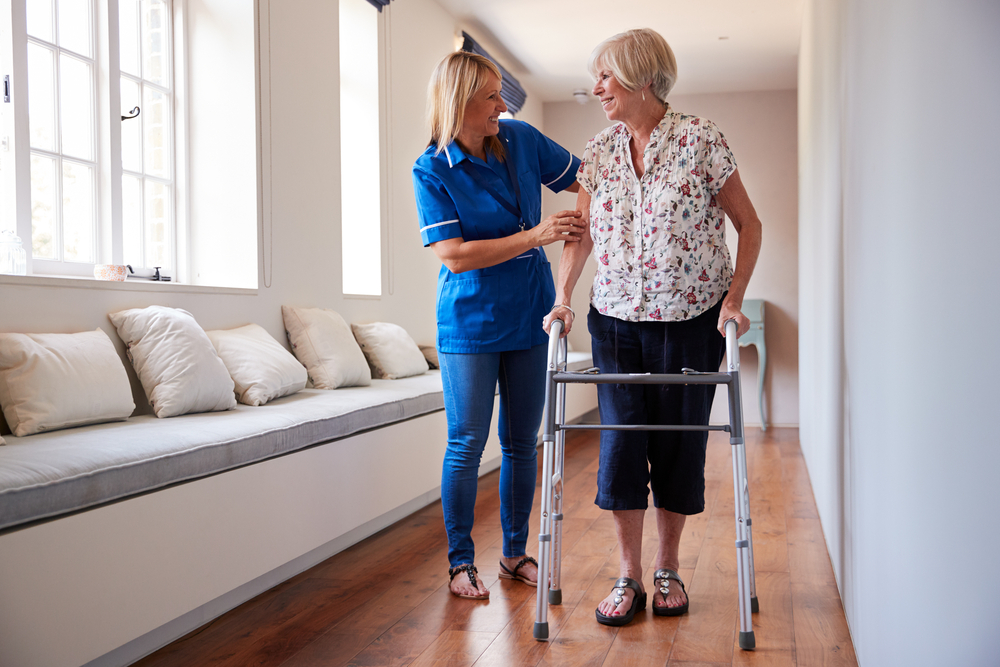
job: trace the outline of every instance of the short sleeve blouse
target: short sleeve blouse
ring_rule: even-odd
[[[598,268],[590,295],[595,308],[603,314],[627,321],[680,321],[692,319],[715,305],[729,288],[732,277],[732,265],[725,238],[724,212],[715,197],[737,165],[721,131],[709,120],[673,112],[668,106],[665,116],[652,132],[643,156],[645,170],[641,179],[637,178],[632,165],[628,131],[622,122],[606,129],[589,141],[576,179],[591,196],[590,222]]]

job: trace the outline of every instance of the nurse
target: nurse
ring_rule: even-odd
[[[502,74],[489,59],[464,51],[448,55],[435,69],[428,88],[431,143],[415,164],[412,172],[422,240],[442,262],[437,289],[437,348],[442,374],[448,438],[442,477],[442,502],[449,547],[451,593],[463,598],[487,599],[490,591],[477,576],[472,531],[480,461],[489,433],[496,387],[500,394],[499,436],[502,452],[500,479],[500,515],[503,540],[499,576],[537,586],[537,562],[525,553],[536,478],[536,439],[543,408],[547,339],[541,320],[556,307],[552,270],[541,247],[559,241],[578,243],[585,231],[577,211],[562,211],[541,221],[541,185],[555,192],[579,190],[575,177],[580,160],[524,122],[498,119],[507,108],[500,96]]]

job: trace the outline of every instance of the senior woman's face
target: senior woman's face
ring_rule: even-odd
[[[629,119],[632,111],[637,109],[641,91],[629,91],[622,86],[610,69],[602,68],[598,71],[597,80],[592,91],[594,95],[598,97],[609,121],[625,121]]]
[[[498,119],[500,114],[507,111],[507,107],[500,96],[501,80],[493,74],[489,74],[487,82],[472,98],[466,106],[463,124],[461,132],[464,134],[484,137],[497,135],[499,131]]]

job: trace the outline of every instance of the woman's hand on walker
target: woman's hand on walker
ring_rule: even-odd
[[[579,242],[586,230],[579,211],[575,210],[564,210],[546,218],[529,232],[532,236],[534,247],[544,246],[557,241]]]
[[[567,307],[559,305],[553,307],[549,314],[543,319],[543,328],[547,335],[550,331],[552,322],[557,319],[562,320],[564,324],[564,328],[560,337],[565,337],[571,329],[575,318],[573,312]]]
[[[723,302],[717,327],[720,333],[725,337],[725,323],[729,320],[735,320],[737,327],[737,338],[749,331],[750,325],[750,320],[740,311],[740,306],[736,304],[727,297]]]

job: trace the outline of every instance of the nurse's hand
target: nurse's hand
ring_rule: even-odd
[[[554,306],[552,310],[543,320],[543,329],[548,335],[552,323],[555,319],[559,319],[563,321],[564,325],[563,331],[560,337],[564,337],[571,331],[574,320],[574,314],[568,307],[562,306]]]
[[[525,233],[531,234],[533,247],[544,246],[557,241],[579,242],[583,235],[587,231],[580,212],[576,210],[564,210],[546,218],[539,224]]]

